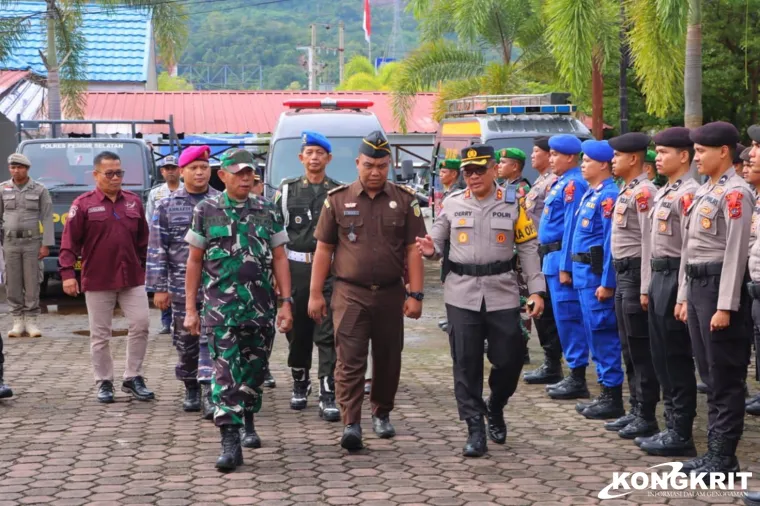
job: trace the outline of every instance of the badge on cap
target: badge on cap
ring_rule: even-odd
[[[470,149],[467,153],[467,158],[473,158],[477,156],[477,151],[474,149]]]

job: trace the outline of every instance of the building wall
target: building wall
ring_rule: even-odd
[[[156,60],[155,39],[151,29],[150,47],[148,67],[147,72],[147,81],[145,91],[158,91],[157,77]]]

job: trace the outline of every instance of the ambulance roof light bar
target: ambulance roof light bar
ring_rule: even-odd
[[[577,112],[577,106],[572,104],[566,104],[562,105],[555,105],[519,106],[492,106],[486,108],[486,113],[490,115],[496,114],[505,115],[538,114],[571,114]]]
[[[304,109],[327,109],[331,110],[344,109],[348,109],[357,110],[366,109],[374,105],[373,101],[360,99],[336,99],[327,97],[323,99],[292,99],[283,102],[283,105],[291,109],[299,110]]]

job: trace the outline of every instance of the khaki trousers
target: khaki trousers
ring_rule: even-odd
[[[112,291],[89,291],[85,293],[90,328],[91,344],[91,355],[96,383],[105,380],[113,381],[114,377],[113,359],[110,350],[109,342],[112,336],[112,327],[113,313],[117,303],[122,309],[128,321],[128,328],[126,358],[125,368],[123,378],[128,379],[143,375],[141,371],[147,348],[149,328],[149,309],[148,298],[144,285]]]
[[[40,263],[38,257],[41,244],[41,238],[14,238],[6,237],[4,247],[6,267],[6,280],[7,298],[11,313],[14,317],[27,316],[37,316],[40,312],[39,304],[40,286]]]

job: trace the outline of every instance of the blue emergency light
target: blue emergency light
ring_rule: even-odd
[[[577,111],[577,105],[565,104],[567,105],[558,105],[512,106],[491,106],[486,108],[487,114],[510,114],[514,115],[525,114],[569,114]]]

